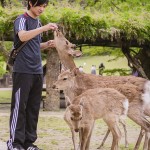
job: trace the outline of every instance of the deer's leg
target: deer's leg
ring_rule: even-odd
[[[119,142],[121,138],[121,132],[119,128],[118,123],[116,120],[117,120],[115,115],[111,113],[109,114],[106,115],[108,116],[105,116],[104,120],[107,124],[109,128],[112,133],[113,137],[113,142],[112,143],[111,150],[118,150],[119,148]]]
[[[92,126],[91,124],[91,127],[89,135],[86,146],[86,150],[89,150],[90,142],[91,137],[94,126],[95,121],[94,121]]]
[[[144,143],[143,150],[150,150],[149,146],[149,142],[150,134],[149,132],[146,132],[145,135],[145,139]]]
[[[75,131],[71,128],[70,128],[72,135],[72,140],[74,148],[74,150],[77,150],[76,143],[75,135]]]
[[[72,136],[72,140],[74,148],[74,150],[77,150],[76,143],[75,132],[72,125],[70,120],[67,116],[67,110],[64,115],[64,119],[68,125],[71,131]]]
[[[83,128],[80,128],[79,131],[79,145],[77,150],[80,150],[81,146],[82,137],[83,133]]]
[[[130,144],[128,144],[127,131],[125,122],[121,121],[120,123],[122,124],[124,130],[125,138],[125,148],[128,148],[128,145]]]
[[[102,142],[98,148],[96,149],[101,149],[101,146],[102,148],[110,132],[110,130],[108,129],[106,134]]]
[[[139,124],[144,131],[145,129],[145,132],[149,132],[150,130],[150,122],[145,118],[145,114],[143,112],[143,107],[141,103],[137,103],[133,102],[135,103],[130,103],[129,107],[128,116],[128,117],[138,124],[138,126]],[[142,133],[140,133],[138,140],[134,149],[134,150],[138,150],[138,148],[139,148],[142,137]],[[148,144],[147,146],[148,142],[146,140],[145,142],[144,147],[148,147]],[[145,148],[144,150],[146,150]]]
[[[150,139],[148,142],[148,146],[149,150],[150,150]]]
[[[147,105],[147,107],[145,107],[144,111],[144,115],[145,114],[150,117],[150,105]],[[147,141],[148,144],[148,150],[150,150],[150,133],[147,133],[146,137],[145,135],[145,141],[146,139],[148,142]],[[143,143],[145,144],[146,142],[146,141]]]
[[[140,146],[140,144],[145,133],[145,129],[144,131],[141,127],[141,130],[137,141],[135,146],[134,150],[138,150]]]
[[[82,134],[81,145],[81,149],[79,150],[86,150],[86,147],[88,139],[90,135],[91,129],[91,125],[88,126],[87,125],[84,129],[83,127]]]

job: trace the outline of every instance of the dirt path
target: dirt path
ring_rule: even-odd
[[[0,150],[7,150],[6,142],[4,142],[0,140]]]

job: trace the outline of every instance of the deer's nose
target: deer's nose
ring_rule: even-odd
[[[75,129],[75,132],[79,132],[79,129]]]
[[[52,88],[55,89],[56,87],[56,85],[53,85]]]
[[[74,49],[78,48],[77,47],[74,43]]]

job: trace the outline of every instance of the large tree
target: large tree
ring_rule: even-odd
[[[119,48],[128,60],[128,65],[132,68],[137,70],[142,77],[150,79],[150,63],[149,59],[150,55],[149,48],[150,50],[150,13],[149,0],[120,0],[116,1],[108,0],[103,1],[97,0],[93,1],[89,0],[51,0],[49,5],[45,13],[41,17],[42,24],[45,24],[49,22],[56,22],[60,25],[65,36],[69,41],[82,47],[82,45],[101,46],[115,47]],[[16,5],[16,7],[7,7],[4,9],[0,6],[0,40],[1,38],[0,47],[0,55],[6,58],[8,53],[7,52],[8,48],[4,45],[4,41],[13,41],[13,22],[16,17],[21,13],[22,13],[26,10],[22,9]],[[52,84],[59,72],[59,67],[58,56],[55,50],[53,53],[49,52],[47,59],[48,64],[47,67],[47,95],[45,104],[46,110],[57,110],[59,107],[59,99],[58,97],[59,93],[51,89]],[[43,35],[43,40],[45,40],[53,38],[53,33],[47,33]],[[5,7],[5,1],[1,1],[2,6]],[[53,67],[55,71],[51,71]]]
[[[150,9],[148,0],[125,0],[127,1],[120,0],[116,1],[108,0],[103,1],[77,0],[52,0],[45,13],[40,18],[43,24],[50,22],[56,22],[60,24],[66,37],[72,42],[80,46],[85,44],[95,46],[100,46],[119,47],[120,49],[127,58],[129,62],[130,67],[137,70],[142,77],[150,79],[148,61],[148,53],[144,51],[148,51],[150,46],[150,12],[149,14]],[[1,15],[0,20],[0,38],[4,40],[12,40],[13,21],[20,13],[24,11],[23,9],[5,9],[0,8]],[[45,40],[51,37],[53,33],[47,33],[44,37]],[[134,49],[137,47],[138,51]],[[25,2],[24,0],[20,2]]]

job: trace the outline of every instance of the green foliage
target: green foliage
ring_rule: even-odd
[[[101,1],[93,1],[87,0],[83,1],[79,0],[73,0],[69,2],[69,4],[67,0],[54,0],[50,2],[50,3],[45,12],[40,18],[43,24],[50,22],[54,22],[58,23],[63,26],[64,31],[68,37],[79,39],[89,40],[93,40],[93,41],[97,38],[109,39],[114,40],[119,40],[122,35],[126,36],[129,41],[135,39],[141,44],[145,42],[150,40],[150,12],[149,14],[150,8],[150,3],[146,0],[132,0],[134,1],[128,0],[125,1],[121,0],[117,0],[113,1],[109,0]],[[0,35],[7,35],[12,33],[13,27],[13,22],[16,17],[25,10],[18,8],[6,8],[4,9],[0,7],[1,16],[0,19]]]
[[[131,75],[131,70],[127,69],[125,69],[121,68],[123,69],[117,68],[113,69],[107,69],[103,71],[104,74],[108,76],[114,75],[118,75],[123,76]]]
[[[65,26],[66,30],[66,31],[70,31],[69,34],[70,38],[72,35],[74,36],[78,39],[82,39],[86,40],[89,39],[94,41],[94,40],[98,35],[98,28],[102,28],[106,29],[106,25],[107,26],[103,18],[98,20],[92,18],[92,14],[83,12],[81,11],[76,12],[78,11],[73,11],[70,9],[64,12],[62,17],[61,20],[62,24]]]
[[[13,23],[16,18],[19,14],[23,13],[23,9],[16,9],[15,7],[11,8],[6,8],[4,9],[0,7],[1,14],[0,21],[0,36],[2,39],[5,34],[5,36],[10,35],[12,35],[13,29]]]
[[[4,57],[0,56],[0,77],[2,77],[2,75],[6,73],[6,69],[4,68],[5,64],[4,60],[3,62],[3,58]]]
[[[115,58],[123,57],[124,57],[124,56],[120,49],[118,48],[106,47],[102,47],[96,46],[98,47],[94,46],[84,46],[82,47],[82,51],[85,57],[86,56],[95,56],[99,55],[100,56],[104,56],[109,55],[117,57]],[[114,57],[113,61],[115,59]]]
[[[69,39],[81,39],[85,41],[93,41],[100,38],[101,39],[115,41],[113,40],[120,41],[123,35],[129,40],[136,40],[140,44],[146,43],[150,44],[150,4],[148,0],[113,0],[115,1],[107,0],[104,1],[100,0],[93,0],[95,1],[87,0],[51,0],[49,5],[44,13],[40,17],[43,25],[51,22],[55,22],[61,25],[63,29],[65,36]],[[3,38],[3,36],[12,35],[13,27],[13,22],[17,16],[26,10],[17,6],[21,5],[14,2],[16,7],[7,7],[4,9],[0,6],[0,38]],[[83,47],[83,52],[85,56],[90,55],[94,56],[97,55],[105,55],[107,54],[112,55],[116,55],[116,58],[123,56],[119,49],[117,50],[112,48],[94,47],[93,48],[89,47]]]

